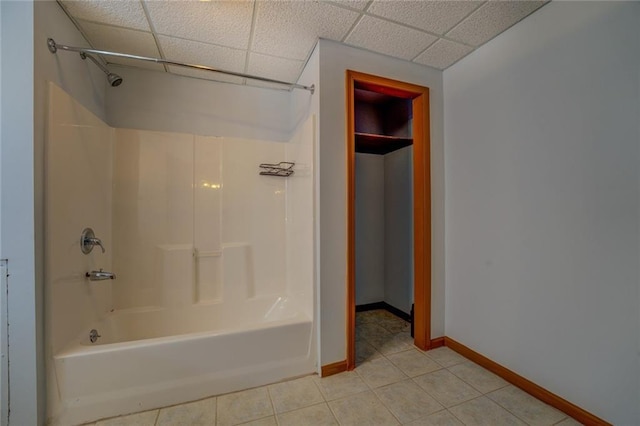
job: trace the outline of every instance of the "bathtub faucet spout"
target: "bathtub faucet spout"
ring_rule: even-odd
[[[86,273],[86,277],[91,281],[99,281],[103,280],[112,279],[112,280],[116,278],[115,274],[111,272],[106,272],[101,269],[98,271],[93,270],[95,271],[88,272]]]

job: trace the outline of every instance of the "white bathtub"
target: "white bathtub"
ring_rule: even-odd
[[[237,307],[222,304],[194,305],[184,308],[135,309],[114,312],[102,321],[92,325],[101,336],[96,343],[89,343],[89,329],[72,344],[53,357],[57,384],[59,407],[53,414],[51,422],[56,425],[78,424],[102,418],[160,407],[265,384],[316,371],[311,350],[312,320],[285,297],[248,299]]]

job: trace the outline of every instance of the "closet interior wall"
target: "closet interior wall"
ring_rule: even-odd
[[[409,315],[413,301],[413,213],[412,155],[413,149],[411,145],[399,147],[411,143],[411,130],[412,124],[411,101],[364,90],[355,89],[355,125],[356,139],[355,170],[356,200],[355,205],[356,225],[356,306],[384,302]]]

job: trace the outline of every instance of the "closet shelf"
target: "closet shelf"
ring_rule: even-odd
[[[373,139],[390,140],[405,140],[412,141],[412,138],[395,136],[378,134],[359,132],[355,132],[356,137],[359,138],[369,138]]]
[[[375,134],[355,132],[355,151],[361,153],[379,154],[383,155],[401,148],[412,145],[413,141],[412,138]]]

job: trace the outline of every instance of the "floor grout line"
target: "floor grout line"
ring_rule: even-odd
[[[215,412],[214,421],[217,426],[218,420],[219,409],[218,404],[218,399],[219,398],[215,397]]]
[[[279,424],[275,407],[275,403],[274,403],[272,394],[271,393],[271,386],[273,385],[263,385],[266,389],[268,397],[270,402],[273,415],[277,425],[279,425]],[[264,418],[268,417],[270,416],[266,416]],[[258,420],[260,419],[256,419],[254,420]]]

